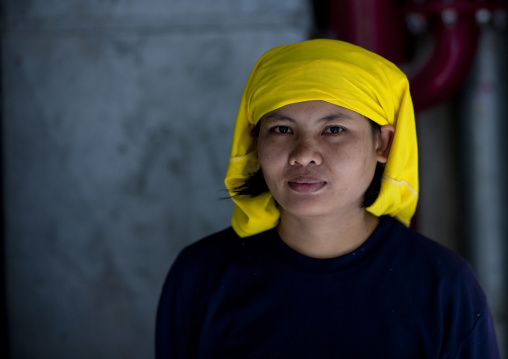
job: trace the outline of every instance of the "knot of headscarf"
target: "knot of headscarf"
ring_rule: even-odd
[[[235,196],[231,189],[241,186],[249,176],[260,168],[256,153],[252,148],[251,127],[257,124],[264,114],[292,103],[315,100],[321,100],[350,109],[381,125],[394,125],[395,132],[385,169],[378,198],[367,210],[376,216],[389,215],[408,225],[415,211],[418,198],[418,159],[414,112],[407,77],[391,62],[365,49],[342,41],[319,39],[277,47],[265,53],[256,63],[247,82],[241,101],[234,131],[231,155],[225,181],[235,203],[232,218],[232,227],[239,236],[246,237],[275,227],[281,215],[271,194],[267,192],[255,197],[240,195]]]

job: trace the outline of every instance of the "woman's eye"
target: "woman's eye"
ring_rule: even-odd
[[[345,130],[341,127],[337,126],[331,126],[327,128],[326,128],[324,132],[326,134],[337,134],[344,131]]]
[[[290,128],[286,126],[277,126],[273,128],[273,130],[274,132],[283,134],[290,133],[292,132]]]

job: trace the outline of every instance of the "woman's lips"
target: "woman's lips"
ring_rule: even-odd
[[[297,177],[288,181],[289,187],[296,192],[301,193],[311,193],[316,192],[325,187],[327,183],[321,179],[310,177]]]

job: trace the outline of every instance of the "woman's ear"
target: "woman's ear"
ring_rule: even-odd
[[[254,125],[250,125],[249,128],[249,133],[251,137],[257,137],[259,134],[259,130],[258,126]]]
[[[249,129],[249,133],[252,141],[251,140],[251,144],[249,148],[249,153],[257,150],[257,146],[259,135],[259,127],[260,126],[256,125],[257,126],[251,125]]]
[[[385,125],[380,128],[380,133],[377,134],[377,147],[376,149],[377,161],[381,163],[387,163],[388,155],[390,151],[395,130],[395,128],[391,125]]]
[[[249,133],[251,137],[258,137],[259,135],[261,123],[261,119],[256,125],[252,125],[252,123],[249,127]]]

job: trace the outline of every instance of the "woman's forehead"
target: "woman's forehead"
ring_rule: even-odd
[[[307,117],[319,120],[325,122],[333,120],[350,120],[360,118],[364,116],[352,110],[325,101],[317,100],[311,100],[313,101],[308,101],[293,103],[283,106],[267,113],[260,118],[265,122],[282,121],[293,122],[303,117]]]

